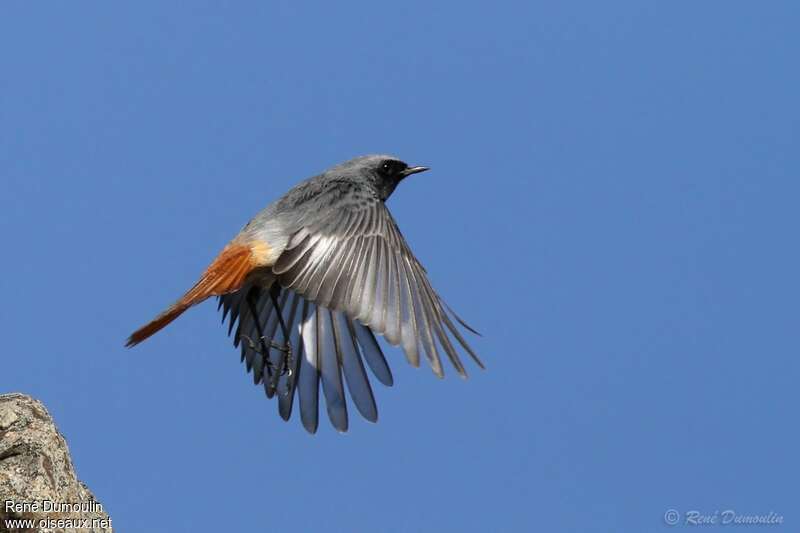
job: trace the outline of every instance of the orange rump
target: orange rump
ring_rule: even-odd
[[[206,270],[196,284],[181,298],[153,320],[133,333],[127,341],[126,347],[132,347],[156,333],[174,320],[190,307],[203,301],[211,296],[221,295],[235,291],[242,287],[247,276],[252,270],[263,263],[263,258],[259,246],[264,247],[263,243],[244,244],[240,243],[228,244]]]

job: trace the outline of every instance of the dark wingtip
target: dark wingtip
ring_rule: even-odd
[[[471,326],[464,321],[445,301],[439,298],[442,303],[446,306],[449,313],[452,314],[459,324],[472,333],[480,337],[483,337],[483,335]]]

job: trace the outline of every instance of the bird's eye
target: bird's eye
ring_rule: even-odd
[[[393,166],[392,161],[385,161],[381,166],[381,170],[386,173],[389,174]]]

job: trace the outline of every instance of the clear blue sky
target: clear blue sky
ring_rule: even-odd
[[[26,391],[46,402],[68,440],[78,472],[105,505],[120,531],[334,531],[350,532],[663,531],[665,509],[784,514],[789,530],[797,530],[798,434],[800,158],[800,4],[794,1],[634,2],[463,2],[325,3],[255,2],[3,3],[0,25],[0,228],[2,235],[0,349],[0,391]],[[408,367],[399,349],[388,352],[397,383],[390,389],[375,385],[381,420],[374,426],[354,416],[349,434],[339,436],[324,419],[316,437],[307,435],[296,418],[286,425],[246,374],[211,302],[194,309],[168,329],[132,351],[122,348],[126,336],[190,286],[207,263],[253,214],[301,179],[353,155],[386,151],[434,170],[403,183],[389,202],[400,226],[442,296],[485,335],[474,343],[489,367],[465,380]]]

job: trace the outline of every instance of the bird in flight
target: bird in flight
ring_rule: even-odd
[[[156,333],[192,306],[216,295],[229,331],[256,385],[262,384],[269,399],[277,395],[279,416],[288,421],[297,392],[302,425],[312,434],[318,427],[320,384],[331,423],[341,433],[349,428],[344,383],[357,410],[369,421],[377,422],[377,408],[364,363],[381,383],[390,387],[394,379],[375,334],[382,335],[391,345],[401,346],[409,363],[418,368],[422,352],[436,375],[443,377],[441,358],[444,354],[463,378],[467,374],[455,347],[456,343],[483,369],[483,364],[459,331],[456,322],[473,333],[478,333],[458,317],[434,291],[420,262],[415,258],[385,203],[402,179],[430,169],[422,166],[410,166],[393,156],[367,155],[342,163],[302,182],[257,214],[218,255],[191,289],[157,317],[130,335],[125,346],[132,347]]]

